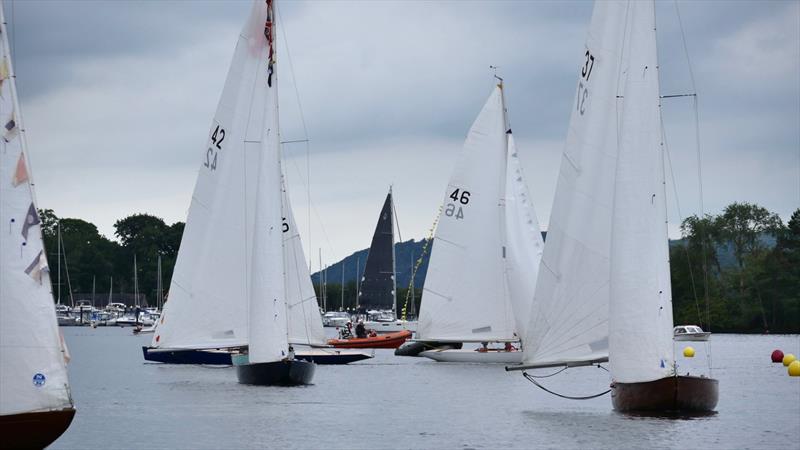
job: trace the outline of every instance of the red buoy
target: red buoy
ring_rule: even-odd
[[[784,353],[780,350],[774,350],[771,355],[772,362],[775,363],[782,363],[784,355]]]

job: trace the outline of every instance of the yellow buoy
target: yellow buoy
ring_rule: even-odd
[[[788,367],[793,361],[797,360],[797,359],[794,354],[789,353],[784,356],[783,361],[783,365]]]
[[[789,364],[788,369],[788,374],[791,376],[800,376],[800,360],[796,360]]]
[[[688,346],[684,348],[683,352],[683,356],[689,358],[694,357],[695,353],[695,351],[692,346]]]

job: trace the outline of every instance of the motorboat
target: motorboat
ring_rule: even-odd
[[[322,317],[322,322],[324,327],[341,327],[346,326],[347,322],[352,321],[349,313],[342,311],[327,311]]]
[[[674,341],[707,341],[712,333],[703,331],[701,327],[694,325],[680,325],[674,327],[673,331],[674,337]]]

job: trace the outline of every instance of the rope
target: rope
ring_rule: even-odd
[[[439,210],[435,219],[429,232],[429,236],[423,246],[422,252],[415,265],[412,271],[403,307],[401,311],[401,320],[407,320],[407,311],[411,289],[413,285],[417,271],[422,264],[429,247],[433,240],[436,228],[440,219],[443,208],[443,205],[440,205]],[[411,300],[415,302],[415,299]]]
[[[565,399],[574,400],[587,400],[603,396],[611,391],[610,389],[598,394],[587,396],[569,396],[557,393],[548,389],[537,382],[535,378],[543,378],[547,377],[552,376],[566,369],[568,367],[565,367],[560,371],[550,375],[537,377],[530,375],[527,372],[523,372],[522,375],[532,383],[541,389],[551,394]],[[597,367],[603,367],[598,365]]]

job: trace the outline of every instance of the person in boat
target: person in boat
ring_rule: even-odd
[[[358,324],[356,326],[356,337],[359,338],[366,338],[367,336],[366,329],[364,324],[362,320],[359,320]]]
[[[352,333],[352,324],[349,320],[346,325],[346,327],[341,328],[340,331],[340,339],[349,339],[353,336]]]
[[[504,350],[507,352],[517,351],[517,348],[513,346],[511,342],[506,342],[505,345]]]
[[[483,345],[476,350],[479,352],[487,352],[488,350],[488,343],[486,342],[482,342],[481,345]]]

